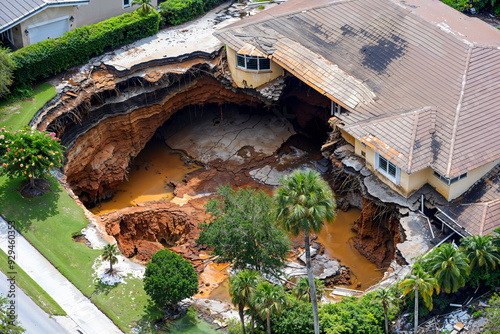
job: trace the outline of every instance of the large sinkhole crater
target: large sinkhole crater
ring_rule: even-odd
[[[330,100],[292,78],[288,80],[279,103],[268,105],[253,90],[237,90],[199,70],[182,74],[154,74],[155,81],[146,81],[142,78],[121,79],[114,82],[100,82],[101,91],[84,97],[68,112],[60,112],[65,105],[58,105],[59,110],[42,116],[46,128],[57,131],[67,149],[65,172],[68,183],[81,200],[96,214],[96,218],[108,234],[115,238],[123,255],[147,262],[157,250],[167,247],[191,260],[195,265],[202,262],[203,250],[194,244],[199,235],[198,223],[206,219],[204,205],[219,185],[231,184],[235,187],[250,187],[263,190],[271,195],[280,176],[296,168],[309,167],[324,173],[328,170],[329,161],[323,158],[319,150],[327,137]],[[351,234],[329,227],[318,239],[326,245],[325,252],[344,261],[357,270],[352,276],[353,283],[359,280],[367,282],[379,279],[381,275],[369,261],[352,248]],[[340,214],[338,220],[349,230],[360,211],[346,215]],[[197,65],[197,69],[208,72],[214,69]],[[346,237],[341,240],[332,236],[338,233]],[[345,246],[343,252],[339,252],[339,244]],[[370,268],[363,274],[362,269]]]

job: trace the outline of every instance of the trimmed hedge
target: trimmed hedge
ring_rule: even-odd
[[[207,11],[224,2],[228,0],[168,0],[161,3],[160,6],[162,14],[165,18],[167,23],[173,25],[178,25],[183,23],[194,19],[202,15]]]
[[[155,11],[144,17],[137,11],[111,18],[94,25],[80,27],[68,32],[56,39],[50,39],[33,44],[18,50],[10,55],[16,66],[14,74],[14,84],[19,88],[26,88],[39,79],[51,76],[76,65],[88,62],[92,57],[100,55],[106,50],[153,35],[158,32],[161,16]]]

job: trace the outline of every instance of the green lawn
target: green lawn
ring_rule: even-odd
[[[91,297],[92,301],[118,325],[124,332],[129,332],[136,322],[151,315],[156,318],[157,312],[153,310],[145,312],[149,303],[149,299],[142,287],[142,280],[129,278],[124,282],[113,287],[103,286],[94,280],[92,267],[95,261],[101,254],[101,250],[94,250],[81,243],[73,242],[72,237],[73,233],[78,232],[88,224],[82,209],[69,197],[62,187],[55,179],[51,178],[52,185],[51,192],[40,197],[31,199],[22,197],[18,191],[21,183],[21,179],[9,179],[0,176],[0,212],[16,223],[16,227],[42,254],[86,296]]]
[[[23,290],[35,303],[47,313],[51,315],[66,315],[66,313],[57,302],[56,302],[23,270],[16,264],[14,264],[12,269],[8,262],[7,254],[4,251],[0,249],[0,271],[1,271],[8,276],[8,272],[15,272],[16,285]]]
[[[33,91],[30,97],[25,98],[13,101],[4,101],[0,103],[0,126],[5,127],[11,127],[15,130],[21,129],[27,125],[39,109],[43,107],[46,103],[56,96],[55,87],[47,83],[43,83],[33,89]]]

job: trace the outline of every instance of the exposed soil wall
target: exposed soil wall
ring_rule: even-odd
[[[149,261],[155,252],[166,247],[195,263],[201,261],[195,241],[199,236],[198,222],[206,219],[203,204],[207,201],[194,199],[182,207],[168,202],[157,202],[141,203],[136,207],[126,208],[105,216],[101,218],[107,233],[116,238],[120,251],[127,257],[135,256],[138,261]]]
[[[152,137],[158,128],[176,111],[190,105],[210,103],[219,103],[256,104],[246,94],[225,89],[217,80],[207,77],[201,77],[183,89],[167,96],[162,104],[137,109],[129,114],[104,119],[77,139],[67,154],[67,161],[65,168],[68,182],[76,193],[86,202],[100,200],[111,197],[113,188],[117,186],[125,179],[130,160],[138,154]]]
[[[363,205],[360,217],[355,222],[351,229],[359,234],[353,239],[355,247],[366,257],[380,268],[388,268],[394,257],[396,244],[402,242],[399,231],[399,220],[393,217],[393,209],[389,207],[379,206],[367,199],[363,197]]]

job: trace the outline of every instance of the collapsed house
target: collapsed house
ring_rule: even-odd
[[[215,36],[226,44],[229,69],[235,85],[241,88],[257,88],[285,75],[293,75],[331,100],[331,113],[345,140],[353,146],[353,151],[379,182],[391,190],[395,196],[407,199],[428,184],[449,202],[460,197],[491,171],[500,163],[497,135],[500,121],[500,31],[477,19],[468,17],[436,0],[339,0],[290,0],[285,3],[219,30]],[[489,233],[500,224],[500,196],[497,190],[495,200],[470,205],[465,209],[462,202],[444,206],[440,212],[449,226],[475,234]],[[472,221],[469,216],[479,218]]]

